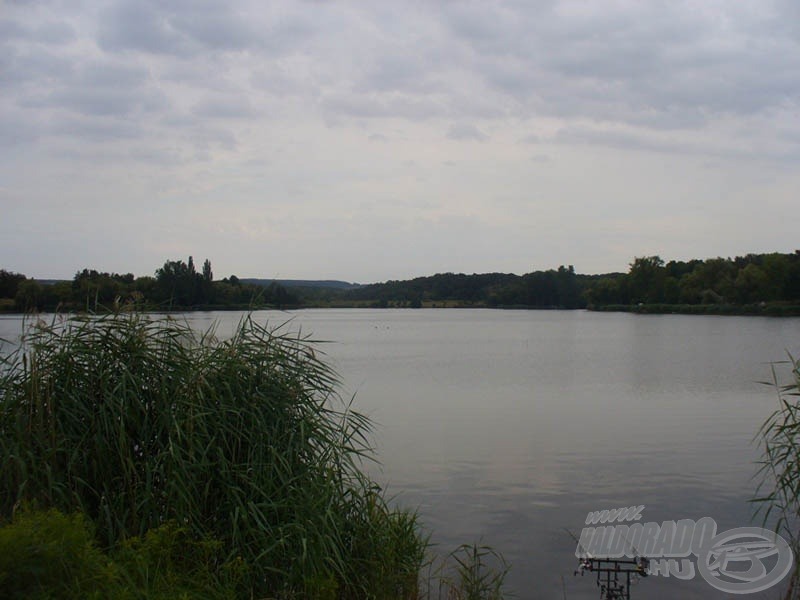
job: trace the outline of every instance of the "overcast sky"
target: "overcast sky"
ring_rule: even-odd
[[[281,2],[255,1],[55,0],[0,2],[0,267],[42,278],[70,278],[83,267],[148,276],[167,259],[210,258],[216,277],[334,278],[368,283],[445,272],[527,272],[572,264],[581,273],[624,271],[635,256],[658,254],[669,260],[800,249],[800,2],[796,0],[628,0]]]

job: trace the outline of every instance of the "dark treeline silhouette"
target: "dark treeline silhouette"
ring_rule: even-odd
[[[404,281],[391,281],[344,292],[343,298],[375,306],[417,307],[430,305],[546,308],[588,308],[600,310],[640,310],[652,312],[677,312],[800,314],[800,251],[790,254],[749,254],[743,257],[664,262],[659,256],[638,257],[630,264],[628,272],[599,275],[578,275],[572,266],[544,271],[535,271],[521,276],[497,273],[474,275],[446,273]]]
[[[800,314],[800,250],[793,253],[749,254],[741,257],[665,262],[658,256],[636,257],[629,266],[628,272],[599,275],[578,275],[572,265],[520,275],[500,273],[472,274],[444,273],[402,281],[393,281],[351,288],[314,287],[310,286],[286,288],[275,281],[261,286],[241,281],[235,275],[214,281],[210,260],[197,272],[193,260],[169,260],[150,277],[135,277],[131,274],[102,273],[86,269],[77,273],[71,282],[45,283],[30,279],[21,274],[0,270],[0,310],[39,310],[56,308],[94,310],[130,302],[145,308],[173,309],[322,306],[420,307],[427,306],[454,306],[621,310],[648,312],[669,312],[749,314]]]
[[[659,256],[640,257],[635,259],[626,275],[601,277],[584,292],[589,306],[630,305],[678,305],[699,306],[727,305],[736,306],[772,304],[800,304],[800,250],[792,254],[751,254],[734,258],[717,258],[702,260],[664,262]]]
[[[479,306],[512,306],[546,308],[579,308],[585,305],[581,297],[582,287],[574,268],[561,266],[558,270],[540,271],[521,276],[510,274],[496,273],[471,275],[446,273],[404,281],[394,281],[366,286],[344,292],[341,297],[352,301],[369,302],[376,306],[399,306],[416,307],[433,304],[447,306],[456,305]]]
[[[136,277],[132,274],[110,273],[87,269],[78,272],[71,281],[41,282],[17,273],[0,270],[0,308],[19,311],[64,309],[90,310],[107,309],[129,304],[148,309],[245,308],[251,306],[296,306],[299,302],[298,297],[275,282],[267,287],[243,283],[234,275],[215,282],[210,261],[206,260],[198,273],[191,255],[187,261],[169,260],[151,276]]]

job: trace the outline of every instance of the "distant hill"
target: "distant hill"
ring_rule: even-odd
[[[306,280],[274,279],[243,278],[239,280],[244,283],[267,287],[275,283],[287,288],[296,288],[300,287],[309,288],[318,288],[342,290],[349,290],[364,287],[360,284],[336,280]]]
[[[37,282],[42,285],[53,285],[61,283],[71,283],[71,280],[51,279],[33,279]]]

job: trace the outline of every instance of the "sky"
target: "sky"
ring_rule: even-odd
[[[800,247],[800,8],[798,0],[717,0],[333,1],[0,0],[0,267],[38,278],[70,278],[82,268],[149,276],[167,260],[210,259],[216,276],[335,279],[366,283],[449,272],[528,272],[572,264],[579,273],[625,272],[635,256],[659,255],[667,261],[795,250]]]

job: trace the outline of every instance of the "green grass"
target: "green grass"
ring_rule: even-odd
[[[49,323],[39,321],[29,328],[19,349],[2,359],[0,367],[0,517],[10,522],[17,507],[27,505],[85,515],[101,548],[114,551],[173,522],[192,541],[214,540],[214,564],[239,564],[247,595],[293,598],[413,598],[427,543],[414,513],[390,508],[380,488],[362,473],[362,461],[371,459],[370,422],[337,395],[338,381],[313,343],[244,319],[231,339],[218,342],[211,331],[197,335],[184,321],[133,314],[113,314],[100,317],[58,318]]]

